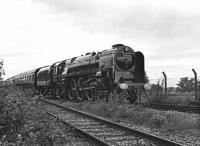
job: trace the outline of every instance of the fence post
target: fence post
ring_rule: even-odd
[[[163,76],[164,74],[165,84],[164,82],[165,86],[165,96],[167,96],[167,77],[165,73],[166,72],[162,72]]]
[[[198,99],[197,94],[197,71],[196,73],[195,69],[192,69],[193,72],[195,77],[194,76],[195,82],[195,100],[198,100],[197,97]]]

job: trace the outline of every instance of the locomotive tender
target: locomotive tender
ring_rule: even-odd
[[[27,87],[27,86],[32,87],[37,91],[45,95],[49,95],[55,97],[63,97],[72,100],[98,100],[104,97],[108,97],[111,92],[117,91],[119,93],[124,90],[126,90],[129,96],[127,99],[134,103],[137,98],[137,89],[143,88],[145,83],[144,58],[143,54],[140,52],[136,52],[131,48],[122,44],[117,44],[112,46],[112,48],[96,53],[94,52],[64,60],[60,61],[48,66],[42,67],[26,72],[20,74],[5,80],[5,85],[17,85]]]

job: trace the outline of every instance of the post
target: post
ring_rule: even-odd
[[[195,77],[194,76],[195,82],[195,100],[198,100],[197,97],[198,99],[197,94],[197,71],[196,73],[195,69],[192,69],[193,72]]]
[[[167,77],[165,73],[166,72],[162,72],[163,76],[164,74],[165,84],[164,82],[165,86],[165,96],[167,96]]]

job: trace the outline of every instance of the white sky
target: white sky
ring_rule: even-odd
[[[110,48],[113,44],[122,43],[131,47],[137,51],[142,51],[146,58],[146,71],[150,78],[157,78],[163,70],[170,74],[174,75],[182,73],[192,75],[191,69],[194,68],[200,73],[200,0],[120,0],[0,0],[0,58],[4,59],[5,63],[6,78],[21,72],[42,66],[51,64],[54,62],[83,54],[93,51],[101,51]]]

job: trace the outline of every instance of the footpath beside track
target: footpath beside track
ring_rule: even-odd
[[[137,145],[139,144],[144,145],[161,146],[159,145],[166,146],[181,146],[181,144],[172,141],[153,135],[142,132],[128,127],[124,126],[103,118],[96,116],[64,106],[52,101],[44,99],[40,99],[41,101],[46,103],[47,107],[46,108],[48,113],[52,116],[71,126],[79,131],[79,133],[97,145],[105,146],[112,145]]]

